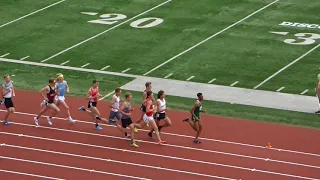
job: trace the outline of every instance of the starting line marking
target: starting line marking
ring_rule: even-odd
[[[59,180],[66,180],[64,179],[51,177],[47,176],[43,176],[34,174],[25,173],[21,172],[13,171],[8,170],[0,169],[0,172],[10,173],[12,174],[16,174],[28,176],[37,177],[46,179]]]
[[[49,163],[38,161],[28,160],[16,158],[8,157],[4,156],[0,156],[0,159],[5,159],[17,161],[26,162],[31,163],[44,165],[57,167],[71,169],[83,171],[87,171],[90,172],[91,170],[83,168],[76,167],[63,165],[57,164]],[[95,173],[110,175],[129,178],[136,179],[140,179],[138,180],[145,179],[145,178],[138,177],[125,175],[121,174],[112,173],[108,172],[99,171],[95,171]]]
[[[132,68],[128,68],[122,71],[120,72],[124,73],[130,70]]]
[[[34,14],[44,10],[51,7],[63,2],[67,0],[62,0],[58,2],[57,2],[43,8],[33,12],[21,17],[9,22],[2,25],[0,25],[0,29],[1,28],[15,22],[27,17]]]
[[[248,171],[252,171],[252,169],[250,168],[243,167],[231,165],[222,164],[218,163],[204,161],[198,160],[175,157],[164,155],[148,153],[139,151],[127,150],[126,149],[127,152],[141,154],[159,157],[181,160],[189,162],[193,162],[218,166],[232,168],[244,170]],[[76,142],[67,141],[55,139],[46,138],[34,136],[24,135],[24,137],[29,138],[45,140],[59,142],[71,144],[75,144],[85,146],[114,150],[119,151],[123,151],[123,149],[108,147],[95,145],[82,143]],[[293,177],[303,179],[313,180],[317,180],[317,179],[306,177],[299,176],[288,174],[281,173],[268,171],[263,170],[255,169],[255,171],[262,173],[278,175],[282,176]],[[18,135],[14,133],[0,132],[2,134],[17,136]],[[58,129],[56,128],[42,127],[40,128],[53,129]],[[16,124],[23,124],[21,123],[13,123]],[[4,156],[0,156],[0,158],[2,157]]]
[[[81,68],[83,68],[91,64],[89,63],[87,63],[81,66]]]
[[[277,90],[275,91],[279,92],[282,91],[285,87],[282,87]]]
[[[46,150],[42,149],[19,146],[6,144],[5,146],[8,147],[20,149],[29,150],[33,151],[49,153],[63,155],[75,157],[83,158],[87,159],[103,161],[107,162],[111,162],[121,164],[136,166],[154,169],[163,170],[168,171],[181,173],[195,175],[207,177],[223,179],[228,180],[235,180],[237,179],[228,178],[224,177],[214,176],[211,175],[198,173],[187,171],[173,169],[161,167],[148,165],[133,163],[128,162],[124,161],[120,161],[109,159],[100,158],[96,157],[87,156],[76,154],[67,153],[63,152]],[[91,170],[91,172],[95,172],[97,170]]]
[[[31,56],[26,56],[22,58],[19,60],[24,60],[30,57]]]
[[[230,85],[232,87],[239,83],[239,81],[236,81]]]
[[[187,79],[185,80],[189,81],[195,77],[196,76],[192,76]]]
[[[5,57],[11,53],[7,53],[5,54],[0,56],[1,57]]]
[[[267,148],[265,146],[261,146],[249,144],[242,143],[229,141],[221,140],[217,139],[205,138],[200,138],[198,139],[209,141],[223,143],[237,145],[248,147],[263,149]],[[275,148],[271,148],[270,150],[280,151],[298,154],[308,155],[311,156],[320,157],[320,154],[309,153],[307,152],[296,151],[292,150]],[[194,137],[192,136],[178,134],[162,132],[162,134],[174,136],[187,138],[194,139]],[[35,116],[38,114],[36,114],[21,112],[16,111],[15,114],[18,114],[30,116]],[[90,124],[94,124],[96,123],[84,121],[78,120],[76,121],[78,122]],[[105,126],[115,128],[114,125],[102,124],[100,125]],[[65,120],[65,118],[56,117],[55,119]],[[140,131],[149,132],[148,130],[140,129]],[[6,110],[4,110],[0,109],[0,112],[6,112]],[[42,116],[45,117],[49,117],[47,116]]]
[[[210,84],[215,81],[216,81],[216,78],[213,79],[208,82]]]
[[[173,73],[172,73],[168,74],[168,75],[164,77],[166,79],[173,75]]]
[[[100,70],[104,70],[110,67],[110,65],[104,67]]]
[[[71,61],[66,61],[62,63],[59,65],[64,65],[70,62]]]

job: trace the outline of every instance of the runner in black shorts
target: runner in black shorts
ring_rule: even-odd
[[[121,117],[122,129],[123,127],[122,131],[126,131],[124,130],[127,126],[128,127],[131,129],[131,143],[130,143],[132,147],[138,147],[135,142],[134,139],[134,125],[132,121],[130,115],[131,117],[131,111],[133,111],[133,107],[132,109],[131,104],[132,94],[130,93],[126,93],[125,97],[126,101],[121,104],[120,111],[122,115]],[[127,137],[128,137],[127,132],[124,132]]]
[[[163,90],[161,90],[158,92],[157,107],[157,113],[155,115],[156,123],[158,127],[159,133],[163,127],[167,127],[172,125],[171,121],[167,115],[166,114],[167,107],[166,104],[165,98],[165,94]],[[153,128],[148,134],[149,137],[152,137],[152,134],[154,130]],[[163,120],[165,123],[162,125],[160,125],[160,121]]]
[[[319,109],[316,113],[315,111],[316,114],[320,114],[320,74],[318,74],[316,88],[315,89],[317,98],[318,96],[319,105]]]
[[[9,125],[11,124],[7,121],[10,114],[15,112],[14,103],[13,105],[12,97],[16,95],[15,94],[13,84],[11,80],[9,75],[4,75],[4,84],[2,86],[2,94],[3,100],[2,98],[1,104],[4,104],[7,110],[6,115],[5,113],[4,122],[3,120],[4,125]]]
[[[142,104],[140,108],[141,112],[141,114],[137,121],[136,122],[138,125],[143,119],[143,117],[146,112],[146,108],[145,101],[147,97],[147,92],[151,91],[152,87],[152,83],[150,82],[146,82],[145,85],[146,88],[144,92],[143,91]],[[138,132],[138,129],[136,128],[134,128],[134,132]]]

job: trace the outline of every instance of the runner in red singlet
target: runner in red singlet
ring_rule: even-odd
[[[89,89],[86,96],[86,99],[89,99],[88,105],[88,109],[84,108],[83,106],[79,108],[79,110],[87,112],[91,117],[93,117],[96,122],[95,128],[98,130],[102,130],[98,123],[98,120],[102,120],[100,117],[100,113],[98,109],[97,108],[98,98],[102,97],[102,96],[99,92],[99,84],[97,80],[94,80],[93,83],[92,87],[90,88]]]
[[[158,139],[158,144],[162,144],[166,142],[164,141],[162,141],[160,136],[159,131],[153,116],[155,112],[154,105],[154,96],[151,90],[147,92],[147,97],[145,101],[146,111],[146,112],[143,117],[144,122],[139,124],[135,123],[134,126],[135,127],[143,129],[147,124],[150,124],[151,126],[154,130]]]
[[[55,96],[59,93],[57,89],[56,91],[56,82],[54,78],[50,78],[49,81],[49,85],[45,86],[44,88],[40,90],[40,94],[41,94],[45,101],[45,105],[39,113],[37,117],[34,118],[34,120],[37,128],[39,125],[38,119],[49,109],[52,109],[52,115],[49,117],[47,119],[50,126],[52,125],[52,118],[55,117],[58,112],[60,112],[60,110],[54,103]]]

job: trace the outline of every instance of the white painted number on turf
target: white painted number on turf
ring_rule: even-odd
[[[90,23],[98,24],[111,25],[116,23],[120,21],[121,20],[126,19],[127,17],[126,15],[120,14],[110,13],[112,14],[104,14],[100,15],[100,19],[87,21]],[[157,26],[161,24],[164,20],[160,18],[150,17],[148,18],[144,18],[133,21],[130,25],[131,27],[136,28],[149,28]],[[81,14],[85,14],[87,13],[83,13]],[[90,15],[92,14],[93,16],[92,12]]]
[[[310,33],[298,33],[294,35],[298,38],[296,39],[288,39],[284,40],[285,43],[293,45],[310,45],[316,42],[317,39],[320,39],[320,34]],[[302,40],[304,41],[301,41]]]
[[[158,25],[162,23],[164,20],[160,18],[155,18],[149,17],[151,18],[143,18],[135,21],[130,24],[131,27],[138,28],[150,28]],[[151,21],[150,23],[146,23],[150,21]]]
[[[102,19],[92,20],[87,22],[91,23],[100,24],[104,24],[111,25],[118,22],[118,21],[126,18],[128,16],[121,14],[104,14],[100,15],[100,17]]]

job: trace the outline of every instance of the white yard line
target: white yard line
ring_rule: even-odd
[[[70,141],[48,138],[41,137],[22,134],[18,134],[6,132],[0,132],[0,134],[3,134],[27,138],[38,139],[49,141],[65,143],[69,144],[85,146],[90,147],[101,148],[111,150],[126,152],[137,154],[141,154],[145,155],[158,157],[171,159],[180,160],[188,162],[192,162],[202,164],[209,164],[209,165],[225,167],[244,170],[249,171],[253,171],[261,173],[272,174],[282,176],[298,178],[303,179],[313,180],[317,180],[317,179],[306,177],[299,176],[290,174],[278,173],[280,172],[267,171],[259,169],[255,169],[251,168],[232,165],[223,164],[212,162],[184,158],[178,157],[159,154],[155,154],[146,152],[136,151],[135,150],[115,148],[106,146],[101,146]],[[89,135],[106,136],[106,135],[87,133]],[[57,130],[59,128],[44,127],[40,127],[43,128],[49,129],[53,129]],[[271,161],[271,159],[265,159],[263,158],[264,161]],[[315,166],[311,166],[311,167],[319,169],[320,167]],[[4,142],[3,144],[2,142],[1,146],[5,146]],[[12,123],[15,124],[23,124],[21,123]],[[70,131],[72,132],[72,130],[67,130],[65,131]],[[297,165],[295,162],[293,165]],[[123,139],[127,140],[128,139],[122,138]]]
[[[26,56],[22,58],[19,60],[24,60],[30,57],[31,56]]]
[[[11,53],[7,53],[5,54],[0,56],[1,58],[4,57],[5,57]]]
[[[132,68],[128,68],[122,71],[120,72],[124,73],[130,70]]]
[[[166,79],[173,75],[173,73],[172,73],[168,74],[168,75],[164,77]]]
[[[261,146],[236,142],[221,140],[217,139],[205,138],[200,138],[201,140],[205,140],[207,141],[223,143],[228,144],[236,145],[254,148],[264,149],[266,148],[265,146]],[[295,151],[286,149],[272,148],[269,150],[284,152],[292,153],[302,155],[306,155],[311,156],[320,157],[320,154],[309,153],[307,152]],[[170,133],[162,132],[162,134],[179,137],[194,139],[194,138],[195,137],[186,135]],[[15,114],[17,114],[29,116],[35,116],[38,114],[36,114],[21,112],[16,111]],[[94,124],[96,123],[92,122],[78,120],[77,122],[88,124]],[[16,124],[24,126],[33,126],[31,127],[35,126],[33,125],[18,123],[14,123]],[[114,125],[102,124],[101,125],[103,126],[115,128],[115,126]],[[64,118],[57,117],[54,119],[61,120],[67,120]],[[154,142],[145,141],[139,141],[141,142],[152,143]],[[140,131],[148,132],[150,131],[142,129]],[[0,109],[0,112],[6,112],[6,110],[4,110]],[[117,137],[117,139],[125,139],[126,141],[126,138],[123,138]],[[49,117],[47,116],[42,116],[45,117]],[[212,152],[214,151],[210,151],[208,152]],[[51,128],[49,127],[48,127],[49,129]]]
[[[213,79],[208,82],[210,84],[214,82],[215,80],[216,82],[216,78]]]
[[[104,67],[100,70],[104,70],[110,67],[110,65]]]
[[[299,94],[303,95],[306,94],[308,91],[308,89],[305,90]]]
[[[239,81],[238,81],[236,81],[229,86],[233,86],[232,87],[239,83]]]
[[[137,15],[112,27],[100,33],[78,43],[70,47],[55,54],[41,61],[41,62],[45,62],[70,50],[93,39],[98,37],[120,26],[130,21],[134,20],[134,19],[143,15],[147,13],[164,5],[172,1],[173,0],[168,0],[152,8]]]
[[[3,172],[8,173],[21,175],[35,177],[46,179],[57,180],[66,180],[64,179],[51,177],[47,176],[43,176],[34,174],[25,173],[21,172],[13,171],[8,170],[0,169],[0,172]]]
[[[320,47],[320,44],[318,44],[318,45],[314,47],[310,50],[290,63],[282,68],[272,75],[267,78],[259,84],[253,88],[255,89],[259,88],[261,86],[279,74],[297,62],[302,59],[306,56],[311,53],[315,50]]]
[[[216,33],[204,40],[191,47],[180,53],[176,55],[164,62],[147,72],[142,75],[147,75],[163,66],[179,57],[184,54],[199,46],[204,43],[215,37],[220,34],[237,25],[247,19],[263,10],[274,4],[280,0],[275,0],[262,8],[252,13],[240,20],[227,27]]]
[[[195,77],[196,76],[192,76],[187,79],[185,80],[189,81]]]
[[[59,65],[64,65],[70,62],[71,61],[66,61],[62,63]]]
[[[279,92],[282,91],[285,87],[282,87],[277,90],[275,91]]]
[[[31,163],[44,165],[49,166],[64,168],[69,169],[84,171],[88,172],[101,174],[110,175],[121,177],[135,179],[140,179],[138,180],[144,179],[146,180],[146,178],[137,177],[133,176],[123,175],[125,174],[119,174],[108,172],[99,171],[95,170],[82,168],[70,166],[57,164],[49,163],[38,161],[29,160],[16,158],[3,156],[0,156],[0,159],[4,159],[16,161]]]
[[[59,1],[43,8],[36,11],[30,13],[26,15],[14,20],[9,22],[2,25],[0,25],[0,29],[1,28],[15,22],[27,17],[34,14],[44,10],[51,7],[63,2],[67,0],[62,0],[60,1]]]
[[[43,152],[48,153],[62,155],[80,158],[94,160],[103,161],[108,163],[110,162],[115,163],[141,167],[153,169],[168,171],[173,172],[181,173],[185,174],[201,176],[206,177],[223,179],[228,180],[237,180],[235,179],[228,178],[216,176],[206,174],[202,174],[188,171],[184,171],[180,170],[167,168],[156,166],[147,165],[134,163],[124,161],[120,161],[109,159],[100,158],[96,157],[87,156],[76,154],[67,153],[63,152],[53,151],[35,148],[33,148],[21,146],[12,145],[8,144],[4,144],[3,146],[8,147],[19,149],[28,150],[39,152]]]
[[[81,66],[81,68],[83,68],[91,64],[89,63],[87,63]]]

